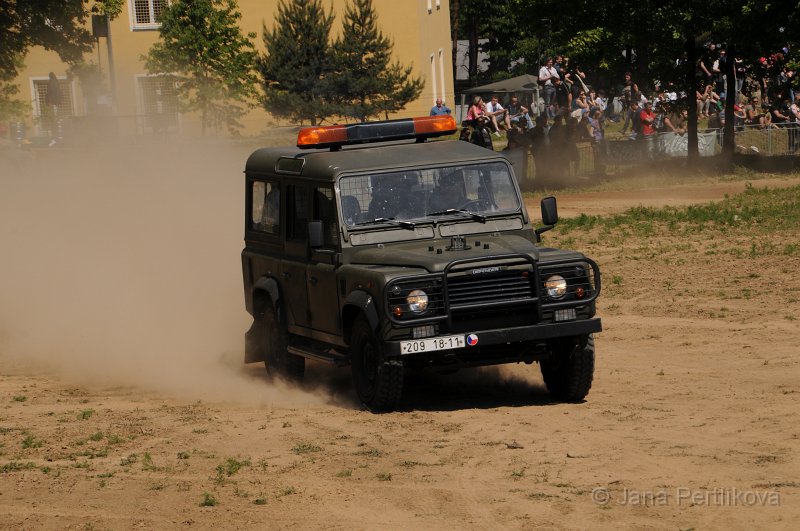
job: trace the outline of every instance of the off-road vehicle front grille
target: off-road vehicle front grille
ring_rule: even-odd
[[[446,292],[452,321],[474,320],[483,317],[509,316],[515,312],[520,312],[530,315],[531,311],[522,311],[529,306],[536,313],[533,308],[538,302],[534,261],[525,257],[510,257],[506,256],[488,260],[455,262],[446,270]]]
[[[454,310],[467,307],[471,308],[482,305],[513,304],[529,302],[535,299],[535,295],[531,281],[531,274],[527,271],[511,270],[488,275],[484,278],[467,275],[449,276],[447,286],[450,308]]]

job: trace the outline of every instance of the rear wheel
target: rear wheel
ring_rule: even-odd
[[[373,333],[365,317],[361,314],[354,323],[351,340],[351,363],[353,378],[358,396],[364,405],[374,412],[389,411],[395,410],[401,399],[403,383],[403,366],[401,361],[386,361],[380,343]]]
[[[595,355],[593,335],[572,338],[560,342],[552,349],[551,357],[540,362],[541,371],[548,390],[555,400],[566,402],[579,402],[583,400],[590,390],[593,379]]]
[[[296,381],[302,380],[304,374],[305,358],[287,353],[288,334],[283,324],[279,321],[277,311],[271,306],[264,311],[263,322],[266,333],[265,364],[268,374],[273,377],[280,377],[287,380]]]

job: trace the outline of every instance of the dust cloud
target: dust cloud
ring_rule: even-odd
[[[243,336],[251,321],[244,308],[240,256],[243,232],[243,169],[246,158],[255,146],[230,141],[156,142],[134,139],[127,145],[89,149],[0,150],[0,361],[7,371],[19,367],[56,372],[77,384],[128,385],[195,398],[286,404],[318,404],[330,401],[335,390],[308,392],[266,382],[262,365],[258,372],[243,366]]]

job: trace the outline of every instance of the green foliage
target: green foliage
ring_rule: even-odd
[[[323,449],[319,446],[307,443],[300,443],[292,448],[292,452],[298,455],[308,453],[319,452]]]
[[[84,53],[91,51],[92,41],[91,35],[86,28],[87,11],[83,1],[72,0],[0,0],[0,120],[19,117],[24,114],[27,106],[16,98],[19,88],[13,82],[18,74],[25,56],[31,47],[40,46],[57,53],[62,60],[68,64],[73,64],[81,60]]]
[[[263,26],[263,39],[267,52],[258,58],[258,69],[261,76],[261,83],[264,94],[263,105],[274,116],[301,122],[307,121],[314,125],[328,117],[332,111],[325,94],[324,79],[330,69],[328,40],[333,19],[333,14],[326,14],[320,0],[295,0],[288,4],[281,0],[278,7],[278,13],[272,31]]]
[[[371,0],[353,0],[352,4],[347,5],[344,16],[342,33],[331,46],[333,73],[327,82],[329,94],[337,105],[339,114],[365,121],[370,117],[383,115],[403,109],[408,102],[419,97],[425,84],[422,80],[411,76],[412,66],[404,67],[398,62],[390,63],[393,46],[392,41],[383,35],[377,25],[377,17]]]
[[[95,0],[92,9],[92,11],[98,14],[104,14],[109,16],[112,20],[118,17],[122,10],[125,4],[125,0]]]
[[[202,501],[199,504],[200,507],[212,507],[217,505],[218,503],[217,499],[212,494],[208,492],[204,492]]]
[[[204,135],[209,126],[217,131],[223,126],[233,133],[241,126],[239,121],[256,96],[256,78],[253,68],[257,57],[252,40],[256,34],[242,35],[237,23],[241,17],[236,0],[175,0],[162,14],[159,40],[144,57],[147,70],[153,74],[169,76],[177,82],[177,93],[181,110],[200,112]]]
[[[657,208],[638,206],[619,214],[606,216],[589,216],[585,215],[559,220],[558,229],[562,234],[574,230],[587,230],[598,228],[605,231],[618,230],[627,230],[639,234],[652,234],[654,223],[671,232],[681,231],[686,234],[708,228],[724,229],[730,227],[753,233],[782,231],[789,227],[800,227],[800,186],[779,189],[757,188],[750,185],[742,194],[727,198],[722,201],[684,207],[671,207]],[[786,254],[787,248],[780,251]]]

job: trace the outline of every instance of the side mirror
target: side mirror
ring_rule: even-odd
[[[317,248],[322,247],[324,241],[323,236],[323,222],[318,220],[308,222],[308,227],[309,247],[313,249]]]
[[[558,221],[557,205],[556,198],[552,196],[547,196],[541,200],[541,207],[542,219],[544,226],[539,228],[535,229],[536,241],[541,242],[541,234],[552,229]]]
[[[541,200],[541,205],[542,221],[544,225],[549,226],[555,225],[558,221],[557,203],[556,198],[552,196],[548,196]]]

